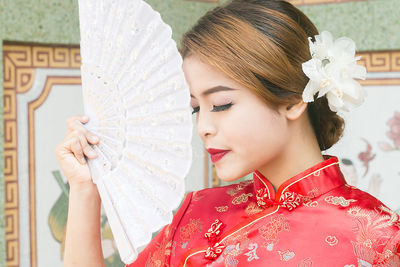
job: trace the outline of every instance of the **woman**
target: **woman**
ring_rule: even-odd
[[[400,234],[399,216],[369,194],[347,185],[338,165],[337,157],[321,155],[321,151],[328,149],[340,139],[345,122],[335,112],[349,97],[336,87],[318,98],[311,91],[311,99],[307,100],[306,93],[310,90],[309,79],[302,70],[303,63],[311,59],[308,37],[319,35],[316,28],[303,13],[285,1],[249,0],[235,0],[207,13],[182,39],[183,70],[191,92],[193,111],[196,115],[197,130],[212,158],[219,178],[225,181],[233,181],[249,173],[253,173],[253,180],[218,188],[206,189],[188,194],[170,225],[166,225],[130,266],[400,266],[399,254]],[[100,201],[96,187],[92,182],[84,156],[91,158],[97,157],[89,145],[100,141],[75,121],[88,122],[88,117],[69,118],[67,135],[56,151],[59,162],[70,184],[70,203],[65,248],[65,266],[104,266],[101,249],[99,225]]]

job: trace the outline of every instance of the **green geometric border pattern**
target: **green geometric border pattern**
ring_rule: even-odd
[[[316,25],[319,30],[329,30],[335,37],[346,36],[350,37],[356,42],[358,51],[385,50],[400,49],[400,16],[400,7],[399,0],[369,0],[367,1],[302,6],[298,7],[305,12]],[[3,63],[2,50],[2,41],[18,41],[32,43],[65,44],[79,44],[78,0],[0,0],[0,51],[0,59]],[[162,17],[173,29],[173,39],[178,42],[181,35],[187,30],[208,10],[216,6],[218,4],[183,0],[146,0],[155,10],[159,11]],[[4,179],[3,175],[4,163],[3,152],[4,148],[3,139],[3,101],[0,101],[0,216],[0,267],[5,267],[4,210]],[[3,64],[0,63],[0,98],[3,99]],[[230,0],[219,0],[223,3]]]

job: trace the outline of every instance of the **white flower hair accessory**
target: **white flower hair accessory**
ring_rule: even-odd
[[[312,59],[302,64],[303,71],[306,75],[310,79],[303,92],[303,101],[308,103],[314,101],[314,96],[318,91],[318,98],[326,95],[330,109],[335,112],[340,110],[349,111],[349,107],[358,107],[364,100],[366,93],[362,86],[353,78],[365,80],[366,74],[366,68],[356,63],[361,57],[355,57],[355,44],[353,40],[347,37],[343,37],[333,40],[331,33],[327,31],[323,31],[320,35],[315,35],[315,42],[311,42],[311,37],[309,37],[309,43]]]

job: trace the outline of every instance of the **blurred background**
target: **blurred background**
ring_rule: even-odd
[[[54,148],[63,139],[66,128],[65,119],[83,112],[81,93],[78,6],[77,0],[0,0],[0,59],[0,92],[3,100],[0,104],[0,170],[0,267],[33,267],[62,266],[62,250],[64,239],[69,188],[54,156]],[[289,0],[309,16],[320,31],[328,30],[336,37],[347,36],[355,41],[362,63],[368,70],[367,80],[362,82],[368,94],[365,104],[349,114],[345,114],[346,128],[344,136],[339,143],[324,154],[337,155],[348,183],[371,193],[392,209],[400,211],[400,0]],[[227,0],[146,0],[173,29],[173,38],[179,45],[179,39],[205,12]],[[200,139],[193,128],[193,165],[186,179],[186,190],[191,191],[209,187],[222,185],[217,176]],[[102,222],[103,250],[107,266],[123,266],[119,259],[107,220],[103,214]],[[252,179],[249,175],[241,179]]]

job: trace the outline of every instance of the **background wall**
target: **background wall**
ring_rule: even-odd
[[[384,50],[400,50],[400,37],[399,33],[400,27],[400,4],[399,0],[378,0],[358,1],[320,0],[321,4],[307,5],[308,0],[295,0],[296,3],[301,4],[300,8],[307,14],[320,30],[330,30],[335,37],[348,36],[355,40],[359,51]],[[77,0],[1,0],[0,5],[0,40],[5,41],[16,41],[32,43],[60,44],[79,44],[79,29]],[[173,37],[177,42],[181,35],[201,16],[208,10],[215,7],[218,3],[177,0],[146,0],[154,9],[160,12],[163,18],[173,29]],[[0,175],[0,267],[5,266],[5,248],[4,235],[5,231],[4,212],[4,183],[3,170]],[[2,135],[0,139],[0,151],[3,151],[3,102],[0,101],[0,131]],[[1,99],[3,99],[2,93],[3,65],[0,64],[0,89]],[[0,153],[0,169],[4,170],[3,153]],[[2,46],[0,52],[0,59],[2,63]]]

